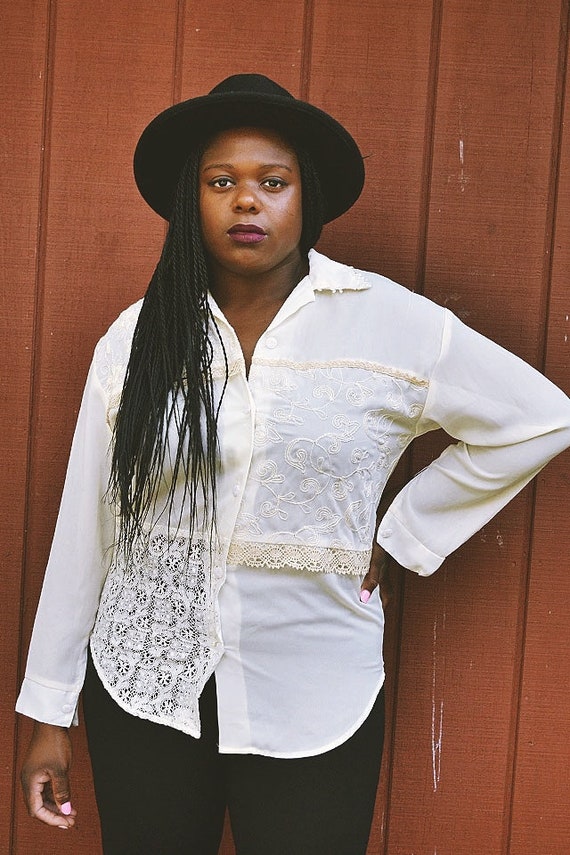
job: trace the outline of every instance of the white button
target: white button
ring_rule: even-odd
[[[240,491],[240,486],[239,484],[235,484],[233,488],[233,493],[234,497],[237,497],[239,495]]]
[[[62,709],[63,712],[68,712],[72,711],[73,708],[72,705],[68,704],[64,704],[61,709]]]
[[[266,347],[270,349],[274,349],[277,345],[277,340],[274,336],[270,336],[266,338],[265,343]]]
[[[219,565],[214,567],[214,574],[215,578],[219,579],[222,578],[223,574],[223,568]]]
[[[380,536],[384,538],[388,538],[392,536],[393,533],[391,529],[385,529],[387,530],[380,531]]]

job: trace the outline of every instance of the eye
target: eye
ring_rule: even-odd
[[[228,177],[221,176],[214,179],[208,182],[208,186],[220,189],[225,189],[233,184],[232,180]]]
[[[287,186],[287,182],[280,178],[275,177],[266,178],[262,183],[263,186],[270,190],[279,190]]]

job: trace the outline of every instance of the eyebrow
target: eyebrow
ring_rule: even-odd
[[[212,164],[208,164],[204,166],[202,171],[204,172],[208,171],[212,169],[219,169],[232,170],[236,167],[230,163],[214,163]],[[269,169],[278,168],[283,169],[291,173],[293,171],[292,168],[285,164],[279,163],[271,163],[267,164],[264,164],[259,168],[264,169]]]

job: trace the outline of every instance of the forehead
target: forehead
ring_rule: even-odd
[[[210,139],[205,148],[202,160],[203,164],[207,166],[207,161],[212,159],[230,162],[243,157],[249,158],[253,157],[265,162],[283,162],[292,166],[297,165],[297,159],[295,151],[288,141],[277,132],[270,129],[251,127],[240,127],[222,131]]]

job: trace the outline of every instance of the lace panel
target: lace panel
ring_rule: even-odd
[[[116,555],[105,584],[91,641],[93,655],[105,686],[119,705],[133,714],[174,727],[197,737],[200,731],[198,699],[203,687],[221,657],[222,647],[216,631],[216,592],[210,584],[210,560],[204,542],[192,543],[181,533],[170,537],[166,531],[155,531],[137,540],[128,563],[123,554]]]
[[[120,401],[132,344],[132,339],[142,304],[142,300],[125,309],[111,326],[106,334],[98,343],[95,353],[96,374],[107,396],[107,420],[110,427],[114,426],[117,411]],[[245,373],[245,365],[239,347],[226,346],[226,357],[217,336],[212,336],[213,359],[211,369],[213,379],[222,383],[228,378]]]
[[[373,370],[368,364],[343,364],[310,363],[257,363],[250,375],[250,386],[256,405],[251,464],[247,473],[247,485],[231,539],[234,543],[259,545],[253,560],[273,566],[277,559],[274,544],[289,544],[294,548],[308,549],[301,561],[310,563],[311,548],[324,549],[314,564],[323,562],[332,568],[334,564],[326,550],[331,549],[357,554],[367,553],[373,539],[379,497],[399,458],[413,437],[428,393],[425,381],[394,371],[389,374],[376,365]],[[270,544],[271,558],[262,558],[264,544]],[[354,567],[351,559],[340,563]]]

